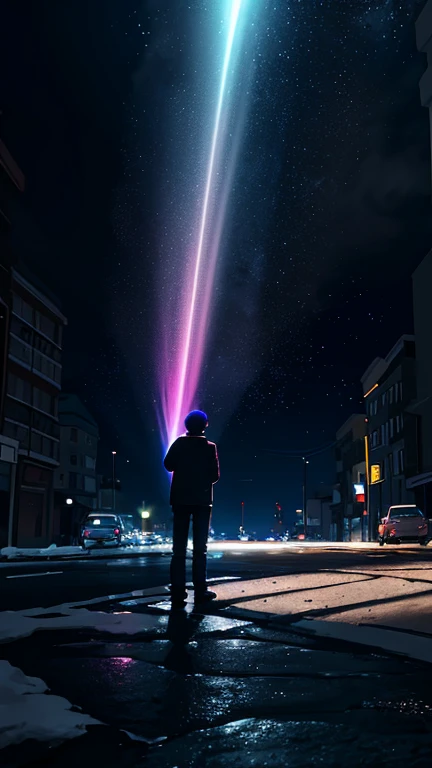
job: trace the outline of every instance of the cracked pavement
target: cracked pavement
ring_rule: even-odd
[[[359,603],[372,599],[364,587],[377,582],[385,585],[379,603],[388,607],[401,590],[408,602],[416,597],[418,570],[422,571],[420,590],[430,583],[429,560],[422,553],[422,565],[410,558],[381,567],[372,562],[352,563],[347,576],[345,561],[339,569],[280,574],[280,564],[273,564],[265,575],[261,566],[248,567],[247,579],[221,582],[217,587],[219,605],[211,606],[207,615],[193,612],[191,603],[185,611],[170,612],[164,585],[134,595],[105,593],[108,597],[70,610],[78,615],[82,610],[128,617],[131,613],[147,617],[144,627],[132,634],[109,634],[101,628],[44,629],[42,621],[37,633],[1,644],[1,655],[28,675],[41,678],[56,695],[61,696],[104,725],[88,727],[86,734],[62,745],[28,741],[2,751],[2,765],[15,768],[41,765],[66,766],[97,761],[107,766],[146,766],[162,768],[206,768],[229,765],[282,767],[318,765],[335,766],[430,766],[432,754],[432,666],[340,640],[305,632],[300,625],[313,605],[331,611],[341,603],[343,590],[353,590]],[[289,610],[278,626],[274,607],[289,594]],[[230,610],[253,610],[254,618],[229,616]],[[54,601],[44,619],[56,618],[59,607]],[[324,599],[324,594],[338,589],[337,600]],[[387,570],[400,570],[393,580]],[[342,609],[351,605],[351,592]],[[297,559],[295,569],[303,567]]]

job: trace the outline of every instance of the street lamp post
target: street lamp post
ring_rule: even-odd
[[[112,508],[114,512],[116,508],[116,503],[115,486],[116,482],[115,475],[115,463],[116,451],[112,451]]]
[[[303,456],[303,516],[304,536],[306,541],[307,533],[307,466],[310,462]]]
[[[243,534],[244,530],[244,516],[245,504],[243,500],[241,503],[241,531]]]

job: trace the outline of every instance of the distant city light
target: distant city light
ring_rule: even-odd
[[[142,519],[149,519],[150,517],[150,512],[147,510],[141,510],[140,513]]]
[[[67,498],[66,500],[66,504],[68,505],[72,505],[73,503],[73,499],[71,498]]]

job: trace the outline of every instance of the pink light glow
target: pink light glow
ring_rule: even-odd
[[[228,171],[222,167],[222,156],[226,134],[226,103],[227,83],[241,8],[246,0],[230,0],[230,12],[225,51],[220,81],[204,191],[198,225],[197,244],[187,253],[183,273],[178,276],[181,287],[179,306],[169,306],[169,313],[173,323],[165,337],[159,353],[159,382],[160,398],[159,421],[165,449],[183,430],[183,419],[190,410],[200,407],[197,392],[201,374],[212,313],[215,276],[224,224],[234,160],[228,166]],[[221,195],[216,195],[222,181],[224,186]]]

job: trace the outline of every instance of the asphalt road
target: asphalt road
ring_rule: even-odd
[[[47,607],[67,602],[79,602],[106,595],[116,595],[169,583],[170,554],[153,554],[141,557],[99,558],[92,560],[68,561],[64,560],[22,563],[18,565],[0,564],[0,610],[18,610],[26,608]],[[246,578],[292,573],[313,572],[325,569],[340,568],[348,569],[360,565],[376,566],[407,565],[429,569],[432,565],[432,545],[426,549],[415,547],[388,547],[383,549],[373,545],[368,550],[358,549],[329,550],[324,547],[301,548],[280,552],[251,551],[244,545],[236,552],[230,552],[208,557],[208,577],[213,579],[225,576],[238,576]]]

